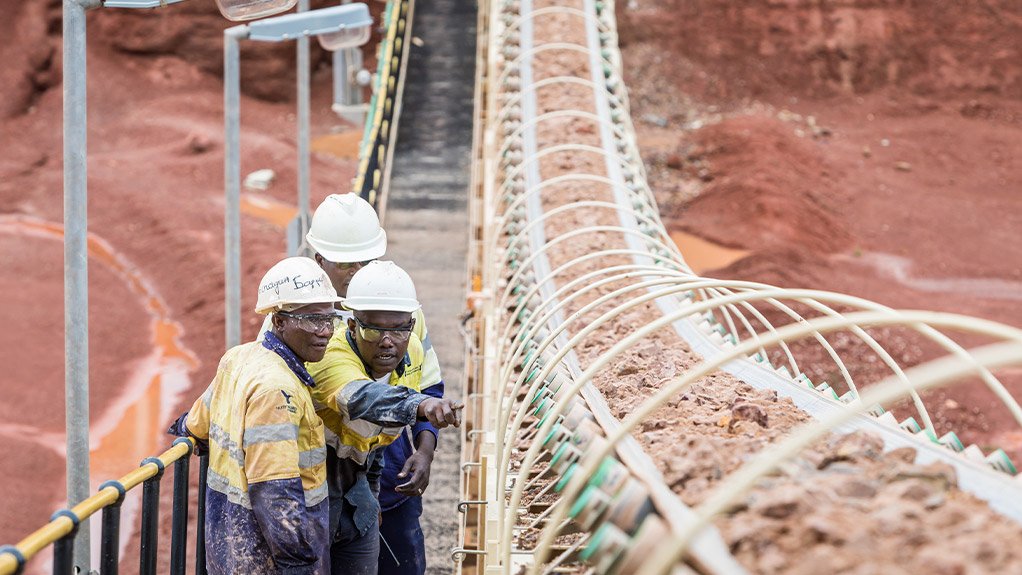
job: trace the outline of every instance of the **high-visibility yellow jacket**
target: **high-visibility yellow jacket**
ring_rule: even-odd
[[[262,341],[234,347],[223,356],[212,384],[193,405],[185,421],[188,434],[208,441],[210,453],[206,507],[207,570],[212,574],[285,572],[290,573],[329,574],[329,512],[325,462],[326,454],[323,424],[315,409],[309,388],[313,381],[298,358],[272,332]]]
[[[372,377],[367,366],[358,353],[351,334],[344,330],[337,330],[330,342],[323,361],[307,364],[308,371],[317,384],[312,390],[318,413],[324,422],[326,443],[335,449],[339,457],[351,459],[364,465],[370,452],[391,443],[401,433],[403,426],[415,424],[418,405],[427,396],[419,394],[425,354],[421,343],[415,333],[411,334],[407,351],[403,360],[395,370],[379,380]]]

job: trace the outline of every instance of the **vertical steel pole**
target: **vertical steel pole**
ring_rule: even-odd
[[[332,110],[346,120],[361,125],[364,121],[364,112],[361,106],[362,102],[362,86],[357,82],[355,75],[362,67],[362,56],[360,47],[338,50],[333,52],[333,88],[334,94]],[[353,0],[342,0],[340,4],[349,4]]]
[[[170,575],[185,575],[186,569],[186,557],[188,517],[189,476],[191,449],[189,453],[178,459],[174,466],[171,549],[170,568]],[[190,448],[191,444],[186,438],[180,438],[173,443],[175,444],[188,442]]]
[[[156,556],[158,549],[158,540],[160,483],[165,470],[164,465],[160,459],[155,457],[151,457],[143,460],[142,465],[155,464],[158,470],[156,475],[143,482],[141,531],[140,538],[140,560],[139,575],[156,575]]]
[[[199,457],[199,471],[197,516],[196,525],[196,534],[195,571],[196,575],[206,575],[205,521],[206,517],[205,508],[206,496],[207,478],[209,463],[209,456],[206,454]]]
[[[100,567],[100,575],[118,575],[119,569],[119,531],[121,506],[126,493],[124,486],[118,481],[107,481],[99,487],[100,491],[108,487],[114,487],[118,492],[118,499],[113,503],[102,509],[102,517],[101,548]]]
[[[228,349],[240,344],[241,321],[240,316],[240,185],[240,72],[239,41],[247,32],[247,26],[242,25],[226,29],[224,35],[225,176],[225,341]]]
[[[90,489],[89,460],[89,371],[88,350],[87,198],[86,35],[86,7],[77,0],[63,0],[63,105],[64,261],[65,370],[66,420],[66,479],[68,507],[72,507],[88,497]],[[90,571],[90,551],[89,526],[86,520],[79,537],[74,539],[74,563],[84,574]]]
[[[347,78],[348,74],[345,55],[346,50],[337,50],[332,53],[333,89],[333,103],[335,107],[346,104],[346,96]]]
[[[51,521],[55,520],[60,517],[66,517],[71,521],[72,525],[71,531],[56,541],[53,546],[53,563],[52,572],[55,575],[74,575],[77,571],[75,566],[74,556],[75,548],[74,544],[81,522],[79,518],[74,512],[69,509],[62,509],[54,513],[51,517]],[[86,571],[82,573],[90,573]]]
[[[299,240],[296,244],[300,246],[309,226],[310,182],[310,38],[306,35],[301,35],[297,41],[297,140],[298,162],[297,178],[298,190]],[[309,0],[298,0],[297,7],[297,12],[306,12],[309,8]]]

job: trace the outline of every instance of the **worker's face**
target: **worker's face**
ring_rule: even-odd
[[[370,260],[359,262],[332,262],[327,260],[317,253],[315,259],[322,269],[326,272],[330,279],[333,286],[340,297],[345,297],[350,282],[355,273],[370,262]]]
[[[387,311],[356,311],[353,319],[348,320],[349,331],[353,334],[359,353],[369,365],[374,378],[382,377],[398,367],[406,354],[414,321],[411,313]]]
[[[334,326],[329,317],[335,314],[333,303],[318,303],[304,306],[293,311],[287,316],[275,313],[272,319],[275,332],[280,338],[295,354],[301,360],[307,362],[317,362],[323,359],[328,344],[334,332]]]

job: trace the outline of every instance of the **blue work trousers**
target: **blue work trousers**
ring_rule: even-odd
[[[344,499],[330,551],[331,563],[331,574],[336,575],[376,575],[381,548],[379,525],[375,519],[363,535],[355,524],[353,518],[354,512],[349,503]]]
[[[394,555],[392,555],[382,543],[379,558],[379,575],[424,575],[426,566],[424,538],[419,519],[422,513],[422,501],[420,497],[410,497],[395,508],[382,512],[383,521],[380,527],[380,534],[386,541]]]

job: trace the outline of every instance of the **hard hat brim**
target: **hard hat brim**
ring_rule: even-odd
[[[285,303],[289,305],[301,307],[302,306],[320,303],[336,303],[343,302],[343,298],[338,296],[330,297],[325,297],[320,296],[316,297],[302,298],[289,300]],[[254,311],[258,314],[265,315],[277,311],[279,304],[275,304],[271,306],[266,306],[261,308],[257,307]]]
[[[308,243],[317,253],[330,262],[339,263],[361,262],[381,258],[386,253],[387,241],[385,232],[381,229],[377,237],[368,246],[348,246],[325,241],[315,238],[310,231],[306,236]]]
[[[349,300],[344,300],[341,305],[347,309],[354,311],[387,311],[413,313],[421,308],[421,305],[417,303],[413,305],[408,303],[396,302],[377,302],[371,303],[355,302],[349,305]]]

